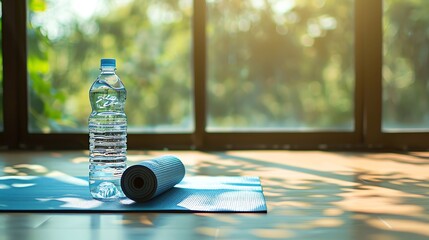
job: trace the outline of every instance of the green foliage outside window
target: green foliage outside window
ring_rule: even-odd
[[[99,72],[99,59],[105,57],[117,58],[118,72],[128,91],[126,110],[131,131],[193,131],[192,105],[191,50],[191,5],[184,1],[101,1],[91,16],[72,16],[68,19],[51,17],[72,12],[66,5],[70,8],[77,7],[72,1],[58,1],[30,0],[29,4],[28,29],[28,59],[30,107],[29,112],[29,131],[34,132],[79,132],[86,131],[90,109],[88,91]]]
[[[383,48],[384,54],[383,63],[383,126],[384,130],[410,129],[429,129],[429,35],[428,31],[429,23],[429,16],[427,13],[429,9],[429,1],[423,0],[408,1],[394,0],[384,0],[384,7],[383,29],[384,33]]]
[[[209,98],[209,125],[213,130],[226,128],[259,129],[315,130],[321,129],[353,131],[354,112],[354,2],[350,0],[329,0],[323,1],[301,0],[299,1],[215,1],[209,4],[208,44]]]
[[[85,132],[90,111],[88,89],[98,74],[99,59],[103,57],[116,57],[118,64],[118,73],[128,90],[127,111],[131,131],[172,131],[193,132],[193,99],[191,19],[193,10],[191,0],[140,1],[136,0],[76,1],[28,0],[28,22],[29,132]],[[354,32],[354,0],[246,1],[207,0],[207,115],[209,129],[233,129],[278,128],[312,130],[316,129],[353,130],[354,118]],[[427,107],[429,102],[428,79],[428,14],[429,2],[422,0],[408,1],[384,0],[383,123],[385,127],[423,126],[429,122]],[[99,4],[89,16],[80,15],[90,2]],[[71,11],[79,3],[82,11]]]

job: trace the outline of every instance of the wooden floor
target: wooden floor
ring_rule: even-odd
[[[182,159],[186,166],[187,175],[235,176],[240,175],[260,176],[268,207],[268,214],[204,214],[170,213],[166,214],[152,213],[98,214],[59,214],[0,213],[0,239],[54,239],[58,240],[73,239],[163,239],[325,239],[369,239],[386,240],[405,239],[409,240],[422,239],[429,239],[429,153],[423,152],[399,153],[361,153],[305,151],[247,151],[213,152],[184,151],[172,152],[160,151],[136,152],[130,151],[128,159],[130,165],[149,158],[166,154],[173,154]],[[75,176],[82,176],[87,174],[88,165],[87,152],[81,151],[72,152],[0,152],[0,175],[46,175],[67,174]]]

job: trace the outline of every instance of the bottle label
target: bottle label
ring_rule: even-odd
[[[117,98],[116,96],[108,95],[100,95],[102,96],[98,96],[98,98],[96,102],[98,108],[104,108],[116,105],[120,105],[120,103]]]

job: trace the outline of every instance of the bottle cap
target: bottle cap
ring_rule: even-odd
[[[116,67],[116,59],[112,58],[102,58],[101,61],[101,66],[105,66]]]

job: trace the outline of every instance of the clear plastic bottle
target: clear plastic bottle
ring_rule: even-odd
[[[127,119],[124,108],[126,97],[126,90],[122,82],[116,74],[116,59],[101,59],[101,73],[91,87],[89,93],[92,111],[89,117],[89,144],[90,148],[89,163],[89,184],[90,192],[93,198],[104,201],[113,201],[124,196],[120,184],[120,180],[123,172],[126,168],[127,130]]]

